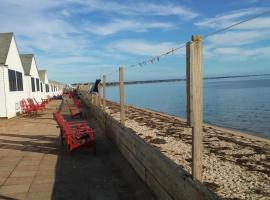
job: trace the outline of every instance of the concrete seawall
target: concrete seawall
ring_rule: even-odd
[[[120,151],[145,183],[157,197],[159,199],[184,199],[188,200],[193,199],[220,199],[217,195],[209,190],[203,185],[192,180],[191,176],[182,169],[158,150],[147,143],[139,137],[136,134],[133,130],[123,126],[117,121],[98,107],[90,104],[86,94],[84,92],[81,96],[85,106],[85,115],[92,116],[96,118],[101,128],[105,131],[107,136],[115,143]]]

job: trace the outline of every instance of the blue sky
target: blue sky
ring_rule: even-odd
[[[21,53],[34,53],[39,69],[47,69],[51,80],[52,79],[68,83],[93,81],[102,74],[114,73],[108,76],[109,81],[117,80],[117,68],[121,65],[127,66],[138,63],[154,56],[161,54],[190,40],[192,34],[199,34],[204,35],[270,9],[270,0],[206,0],[202,1],[188,0],[152,0],[148,1],[72,0],[57,1],[53,0],[22,0],[18,1],[0,0],[0,32],[14,32]],[[204,42],[204,72],[205,76],[253,74],[270,73],[270,15],[266,15],[222,33],[207,38]],[[125,80],[138,80],[176,78],[185,77],[185,48],[152,64],[125,70]]]

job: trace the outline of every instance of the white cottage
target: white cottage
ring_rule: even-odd
[[[58,91],[57,82],[52,80],[49,81],[51,85],[52,93],[53,97],[55,94],[57,96],[58,95]]]
[[[56,95],[55,89],[55,85],[54,81],[50,80],[49,79],[50,87],[50,96],[52,96]]]
[[[26,78],[26,84],[28,84],[28,90],[29,91],[25,90],[27,96],[31,98],[36,98],[36,99],[39,103],[41,100],[42,94],[40,84],[40,79],[37,67],[35,58],[33,54],[20,54],[20,56],[24,70],[25,80]]]
[[[48,96],[50,92],[49,83],[47,72],[46,70],[40,70],[38,71],[41,83],[42,83],[42,88],[41,86],[42,92],[42,97],[43,99],[47,99]]]
[[[24,85],[24,70],[21,61],[15,38],[13,33],[0,33],[0,118],[10,118],[16,116],[16,112],[20,112],[20,100],[25,98],[25,94],[24,90],[27,86]]]

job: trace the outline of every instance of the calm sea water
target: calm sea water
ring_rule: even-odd
[[[250,132],[255,135],[270,138],[270,76],[263,76],[259,77],[231,78],[226,79],[204,80],[204,121],[213,124],[229,128]],[[186,103],[185,82],[172,82],[168,83],[155,83],[145,84],[125,85],[125,93],[126,103],[140,107],[154,110],[185,118],[186,116]],[[107,87],[107,93],[108,99],[119,102],[119,86],[114,87]]]

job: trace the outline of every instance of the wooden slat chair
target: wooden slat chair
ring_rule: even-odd
[[[66,101],[66,104],[70,112],[71,118],[76,118],[77,117],[82,118],[83,115],[82,108],[74,107],[76,108],[69,106],[71,105],[67,102],[69,101]]]
[[[37,109],[26,102],[26,100],[22,99],[20,102],[20,106],[23,114],[27,114],[29,115],[33,113],[36,115],[37,113]]]
[[[33,99],[29,98],[28,97],[27,101],[31,107],[35,108],[37,111],[42,111],[45,109],[43,107],[37,104],[35,104]]]
[[[75,92],[70,92],[69,94],[69,98],[74,98],[76,94]]]
[[[81,128],[88,129],[90,128],[88,122],[89,121],[83,120],[82,120],[74,122],[66,121],[60,112],[61,111],[57,111],[57,112],[53,114],[54,118],[57,122],[61,129],[61,126],[63,131],[64,123],[65,123],[72,128]],[[61,136],[64,137],[64,135]]]
[[[44,110],[45,108],[46,103],[44,102],[39,103],[34,97],[33,99],[36,105],[41,106],[39,107],[43,107]]]
[[[62,143],[66,140],[68,151],[70,152],[76,149],[83,147],[92,147],[93,149],[93,153],[96,154],[95,134],[93,129],[89,127],[88,122],[84,120],[85,121],[73,122],[67,122],[63,117],[59,111],[53,114],[54,118],[58,124],[60,128],[61,132],[60,133],[60,138]]]
[[[82,108],[82,104],[80,99],[73,98],[74,105],[78,108]]]
[[[42,98],[41,97],[42,103],[48,104],[49,103],[48,99],[44,99]]]

